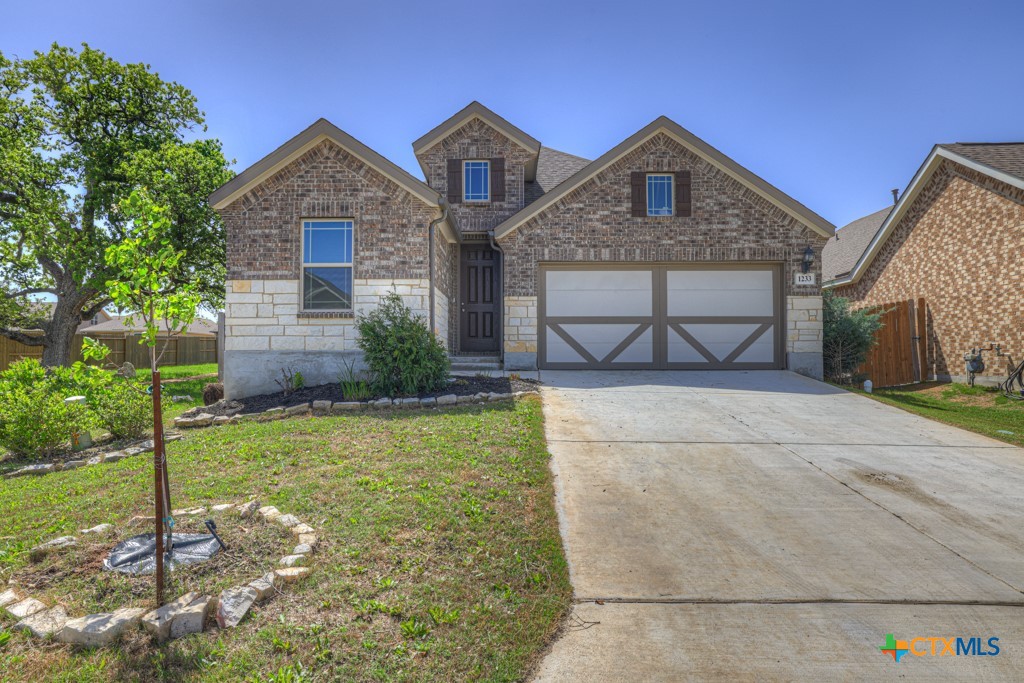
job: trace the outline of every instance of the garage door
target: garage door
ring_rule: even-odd
[[[544,369],[777,369],[782,367],[781,338],[780,268],[775,265],[720,264],[643,266],[589,264],[567,266],[542,266],[540,275],[539,328],[539,365]]]

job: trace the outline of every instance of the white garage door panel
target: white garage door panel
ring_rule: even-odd
[[[547,298],[546,302],[547,308],[546,315],[550,317],[573,316],[652,316],[652,273],[648,271],[610,271],[551,271],[546,273]]]
[[[773,275],[772,271],[735,270],[679,270],[667,272],[667,316],[772,316],[774,308]]]
[[[539,346],[541,367],[562,368],[723,368],[768,369],[781,367],[778,334],[782,317],[778,295],[778,271],[771,266],[757,267],[730,266],[688,267],[666,265],[635,269],[565,268],[555,266],[542,270],[542,296]]]

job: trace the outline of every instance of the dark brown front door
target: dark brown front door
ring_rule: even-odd
[[[499,316],[498,299],[498,254],[488,246],[466,246],[462,247],[460,273],[461,285],[460,320],[460,351],[497,352]]]

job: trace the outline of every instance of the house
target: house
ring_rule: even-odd
[[[92,322],[87,326],[84,322],[77,332],[83,335],[100,339],[135,337],[145,332],[145,325],[140,317],[130,322],[128,316],[113,316],[107,315],[107,320]],[[169,336],[177,338],[185,337],[216,338],[217,334],[217,323],[208,319],[196,318],[189,325],[170,334],[169,326],[165,323],[158,333],[158,338],[165,338]]]
[[[1020,257],[1024,250],[1024,143],[959,143],[935,145],[895,206],[873,214],[840,229],[824,248],[824,286],[858,305],[871,306],[924,298],[926,307],[926,377],[941,380],[965,381],[964,353],[982,347],[986,368],[978,380],[993,385],[1024,357],[1024,266]]]
[[[491,354],[509,370],[544,368],[675,369],[789,369],[821,377],[820,251],[835,229],[829,222],[667,118],[660,117],[593,161],[553,150],[476,101],[413,142],[413,149],[425,180],[418,179],[325,120],[319,120],[213,193],[209,201],[224,219],[228,237],[224,378],[226,395],[236,397],[275,390],[283,368],[301,371],[309,384],[335,381],[344,363],[358,363],[355,317],[393,289],[426,321],[451,354]]]

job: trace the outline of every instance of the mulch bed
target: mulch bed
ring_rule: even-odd
[[[331,383],[297,390],[288,395],[281,392],[259,395],[237,400],[220,401],[209,406],[194,408],[184,413],[182,417],[191,417],[203,413],[209,414],[214,416],[259,413],[274,407],[287,407],[308,403],[319,400],[345,401],[339,383]],[[419,394],[417,398],[427,398],[453,394],[461,396],[484,392],[505,393],[538,391],[539,380],[518,378],[473,376],[458,376],[450,378],[448,386],[443,390]],[[365,400],[374,400],[385,397],[381,394],[374,394]]]

